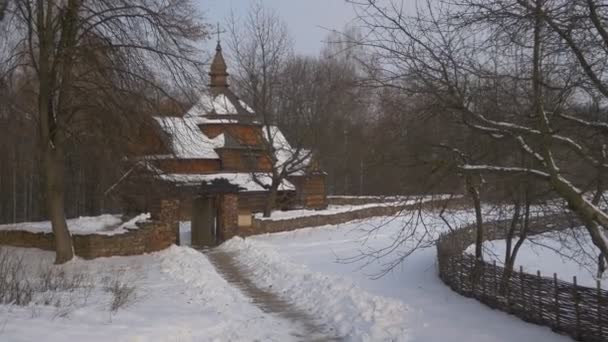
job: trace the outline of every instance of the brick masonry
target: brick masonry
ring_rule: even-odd
[[[238,223],[238,215],[239,211],[238,204],[238,194],[222,194],[219,198],[219,216],[218,237],[220,241],[224,241],[240,234]]]
[[[73,236],[74,250],[76,255],[85,259],[92,259],[100,257],[136,255],[162,250],[177,242],[178,232],[178,225],[179,201],[161,201],[159,211],[153,215],[154,220],[137,224],[139,228],[131,230],[123,234],[111,235],[90,234]],[[0,231],[0,245],[35,248],[46,250],[54,250],[54,237],[52,233],[36,233],[12,230],[10,231]]]

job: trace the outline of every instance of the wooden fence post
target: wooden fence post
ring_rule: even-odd
[[[600,338],[603,338],[603,328],[602,323],[603,325],[602,318],[602,305],[601,298],[602,300],[601,291],[601,281],[597,279],[597,308],[598,320],[597,325],[599,330],[599,334]]]
[[[459,283],[459,287],[460,293],[465,293],[464,289],[463,272],[464,274],[463,263],[463,259],[461,256],[458,261],[458,269]]]
[[[521,300],[522,310],[525,314],[526,310],[526,303],[524,285],[524,279],[523,266],[520,265],[519,273],[520,283],[520,292],[521,292],[520,296]]]
[[[542,281],[541,274],[540,270],[537,270],[537,303],[538,317],[541,322],[543,319],[542,295]]]
[[[560,324],[560,308],[559,304],[558,285],[557,276],[555,272],[554,274],[554,295],[555,307],[556,313],[555,311],[556,322],[556,326],[559,330]]]
[[[486,280],[485,282],[486,277],[485,266],[485,262],[482,261],[481,264],[481,272],[482,290],[482,297],[485,301],[486,295]]]
[[[555,298],[555,326],[559,329],[560,324],[560,320],[559,313],[560,313],[559,306],[559,288],[557,284],[557,273],[553,273],[553,294]]]
[[[580,319],[580,302],[578,294],[577,283],[577,277],[573,275],[573,293],[575,306],[576,326],[576,332],[575,334],[577,339],[581,340]]]
[[[493,267],[494,285],[494,297],[498,298],[498,282],[497,275],[498,271],[496,265],[496,260],[493,260]]]

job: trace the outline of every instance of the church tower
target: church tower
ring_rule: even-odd
[[[211,90],[214,95],[216,95],[222,92],[222,90],[228,88],[228,75],[226,63],[223,56],[222,51],[221,45],[218,36],[218,40],[216,48],[216,53],[213,59],[210,69],[209,75],[211,80],[209,85]]]

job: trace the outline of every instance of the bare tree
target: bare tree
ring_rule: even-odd
[[[92,2],[77,0],[62,1],[18,0],[7,7],[8,22],[14,26],[17,39],[6,62],[18,60],[16,70],[34,75],[36,105],[32,112],[36,114],[38,131],[39,149],[42,155],[47,213],[52,223],[56,247],[56,263],[64,263],[73,257],[72,242],[65,218],[66,150],[102,127],[121,130],[105,136],[109,141],[124,140],[124,129],[131,129],[141,122],[145,110],[130,113],[138,105],[153,112],[150,99],[154,92],[164,92],[165,83],[158,81],[164,79],[175,85],[183,86],[192,80],[191,76],[199,64],[195,57],[195,42],[204,37],[204,30],[190,1],[178,0],[169,2],[132,0],[117,2],[104,0]]]
[[[293,106],[286,105],[280,101],[299,95],[295,92],[287,95],[288,80],[295,69],[286,70],[287,63],[292,57],[292,43],[287,30],[287,26],[275,12],[263,6],[261,2],[254,2],[244,19],[238,19],[234,13],[228,21],[229,45],[236,70],[232,73],[236,83],[237,90],[252,107],[262,125],[258,139],[267,155],[270,166],[270,182],[267,181],[267,173],[252,172],[253,179],[269,191],[264,211],[264,216],[269,216],[276,205],[278,190],[283,181],[295,174],[305,173],[313,152],[304,147],[305,140],[302,134],[285,137],[278,125],[280,121],[279,117],[285,115],[281,110],[294,110]],[[300,132],[309,132],[309,123],[302,117],[298,117]]]
[[[605,123],[586,119],[572,110],[575,103],[588,100],[588,94],[604,94],[605,79],[602,71],[606,62],[606,46],[603,37],[606,9],[594,1],[520,0],[516,2],[496,0],[490,1],[467,0],[450,3],[428,2],[412,14],[406,13],[402,1],[352,1],[358,12],[361,26],[366,28],[361,45],[372,51],[369,61],[370,82],[382,87],[390,87],[408,94],[426,94],[442,107],[442,117],[449,121],[458,121],[460,132],[471,136],[474,142],[490,144],[482,148],[456,141],[445,142],[472,155],[471,162],[458,166],[460,172],[494,176],[526,176],[549,186],[583,222],[594,244],[604,255],[608,248],[604,232],[608,225],[608,216],[586,196],[585,185],[596,183],[597,175],[603,173],[605,164],[596,132]],[[530,161],[524,164],[510,156],[509,149],[522,151]],[[504,102],[494,94],[503,92],[514,95],[511,102]],[[486,151],[492,145],[502,144],[500,157]],[[569,122],[578,124],[575,129],[568,129]],[[585,34],[590,29],[594,34]]]

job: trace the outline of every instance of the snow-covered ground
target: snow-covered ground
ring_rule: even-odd
[[[67,220],[68,227],[71,233],[77,235],[93,234],[108,235],[121,234],[139,227],[135,224],[150,219],[150,214],[146,213],[138,215],[127,221],[123,222],[120,215],[105,214],[100,216],[71,218]],[[51,221],[40,221],[38,222],[25,222],[13,224],[8,224],[0,225],[0,230],[22,230],[35,233],[47,233],[52,231]]]
[[[267,314],[260,310],[216,273],[214,268],[203,254],[190,248],[174,246],[164,251],[142,256],[102,258],[91,261],[75,260],[63,266],[50,266],[54,258],[53,253],[32,249],[21,249],[11,248],[9,252],[23,255],[23,262],[32,268],[43,267],[59,267],[86,275],[87,281],[94,285],[91,293],[62,293],[49,305],[31,305],[25,307],[0,305],[0,341],[22,342],[29,341],[239,341],[292,341],[296,339],[290,335],[289,322]],[[113,298],[101,285],[104,277],[113,277],[118,271],[124,274],[128,283],[135,286],[135,296],[130,304],[113,313],[109,310]],[[53,305],[57,298],[62,298],[59,307]]]
[[[520,264],[525,272],[535,274],[539,269],[542,275],[552,277],[554,272],[563,281],[573,282],[573,276],[577,276],[577,284],[584,286],[596,288],[596,279],[598,254],[589,236],[583,228],[579,228],[560,232],[549,232],[531,237],[523,243],[516,257],[516,266],[518,270]],[[484,258],[489,261],[495,260],[500,265],[504,264],[505,250],[505,240],[485,241],[483,248]],[[608,274],[604,273],[601,286],[608,290]],[[474,255],[474,245],[465,251]]]
[[[344,335],[370,341],[476,341],[570,341],[569,338],[555,334],[550,329],[526,323],[512,316],[489,308],[472,299],[465,298],[453,292],[440,281],[436,272],[436,249],[431,247],[415,250],[404,262],[379,279],[371,279],[385,270],[391,259],[399,256],[397,250],[407,252],[420,240],[424,245],[435,238],[445,225],[439,218],[426,214],[420,216],[406,216],[399,219],[389,218],[376,218],[354,223],[323,227],[231,240],[220,248],[238,252],[239,261],[253,271],[256,283],[261,286],[271,286],[285,297],[303,305],[316,315],[322,317]],[[361,252],[368,253],[381,249],[391,250],[393,240],[410,234],[423,239],[409,239],[391,253],[392,257],[379,260],[360,258]],[[471,220],[471,215],[463,212],[449,214],[451,220],[461,223]],[[400,228],[407,224],[416,225],[417,231],[405,231]]]
[[[407,215],[397,218],[375,218],[350,223],[247,238],[234,238],[219,248],[235,256],[242,266],[247,268],[254,283],[282,297],[332,329],[347,341],[441,341],[496,342],[517,340],[526,341],[570,341],[546,328],[525,323],[514,317],[488,308],[474,300],[465,298],[453,292],[440,281],[436,273],[436,251],[431,242],[446,228],[443,221],[431,214]],[[90,292],[60,293],[60,305],[31,304],[27,306],[0,305],[0,341],[64,341],[68,340],[107,341],[294,341],[302,339],[294,335],[293,322],[262,310],[249,298],[220,276],[205,255],[191,248],[173,246],[167,250],[143,256],[102,258],[90,261],[77,259],[63,266],[52,266],[53,253],[31,249],[9,248],[11,253],[23,256],[24,266],[30,269],[49,268],[84,274],[86,281],[92,285]],[[123,274],[124,282],[135,287],[135,297],[114,313],[110,309],[113,296],[102,285],[117,274]],[[444,214],[454,227],[472,220],[471,212],[457,211]],[[395,259],[411,251],[404,262],[379,279],[371,279],[385,270]],[[363,253],[373,253],[381,249],[389,256],[378,260],[358,257]],[[189,222],[181,222],[181,242],[188,243]],[[402,240],[399,245],[391,245],[394,240]],[[413,250],[416,245],[427,248]],[[416,228],[403,230],[404,226]]]

